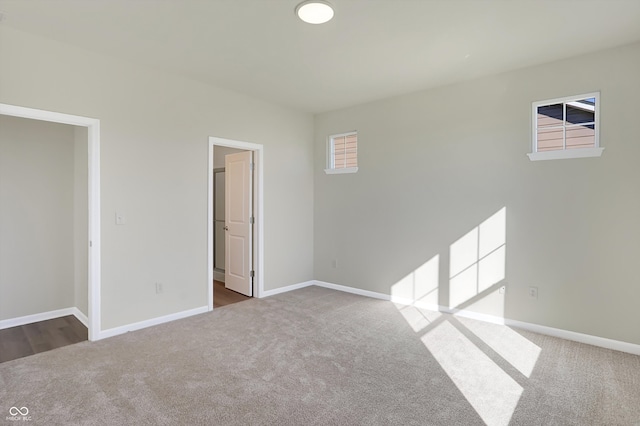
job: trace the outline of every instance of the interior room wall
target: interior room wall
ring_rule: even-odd
[[[78,308],[85,316],[88,316],[88,202],[88,132],[86,127],[80,127],[74,126],[74,210],[73,214],[74,238],[74,306]]]
[[[640,174],[636,119],[640,114],[640,84],[640,43],[606,51],[317,115],[315,121],[314,259],[315,279],[400,297],[633,343],[640,344],[640,288],[635,267],[640,237]],[[531,144],[531,102],[595,91],[601,91],[600,141],[605,150],[601,158],[591,158],[532,162],[527,157]],[[330,175],[324,174],[327,135],[357,129],[359,170],[356,174]],[[480,292],[466,297],[452,294],[452,287],[462,281],[472,282]],[[538,287],[538,298],[529,297],[529,287]],[[507,256],[482,257],[494,251]],[[472,277],[479,269],[483,279]]]
[[[74,307],[74,128],[70,126],[0,115],[0,320]]]
[[[264,168],[265,252],[264,289],[269,290],[313,279],[313,152],[313,116],[257,99],[77,48],[4,26],[0,30],[0,102],[101,119],[101,215],[102,219],[101,326],[102,330],[207,306],[207,252],[208,136],[264,144]],[[115,225],[116,210],[125,217],[125,225]],[[163,283],[163,293],[155,294],[155,282]]]

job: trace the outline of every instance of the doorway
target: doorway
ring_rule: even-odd
[[[213,227],[214,237],[213,254],[214,264],[213,299],[214,309],[220,307],[250,299],[252,294],[249,272],[243,277],[234,276],[226,263],[231,257],[228,240],[232,238],[228,230],[227,219],[231,219],[227,211],[230,206],[227,199],[231,195],[228,190],[237,192],[238,188],[227,188],[227,182],[226,178],[229,160],[238,155],[242,156],[251,155],[251,151],[245,151],[234,148],[219,146],[214,146],[214,182],[213,186],[214,194],[214,220]],[[237,288],[239,278],[241,288]],[[241,276],[243,267],[239,269]],[[241,254],[241,258],[246,257]],[[249,263],[251,259],[246,259]]]
[[[100,196],[99,171],[100,159],[99,154],[100,132],[100,121],[96,119],[4,104],[0,104],[0,115],[69,125],[86,128],[86,170],[87,187],[86,236],[84,241],[87,252],[87,311],[86,322],[89,340],[100,340]],[[53,315],[46,318],[38,314],[24,316],[8,320],[13,326],[21,326],[31,322],[40,321],[60,316],[65,314],[63,310],[47,313]],[[72,307],[66,314],[75,312]]]
[[[221,184],[219,179],[223,176],[220,165],[225,163],[219,157],[228,153],[248,152],[253,158],[253,193],[248,203],[254,205],[252,210],[253,245],[248,257],[252,259],[249,266],[252,271],[251,291],[254,297],[260,297],[263,291],[263,160],[263,146],[260,144],[210,137],[209,142],[209,152],[208,173],[209,177],[208,194],[208,277],[207,285],[208,303],[209,310],[214,309],[214,286],[220,287],[223,271],[221,267],[220,243],[224,225],[220,223],[220,209],[216,209],[216,188],[220,191]],[[216,255],[216,244],[219,248]],[[225,256],[228,251],[225,247]],[[246,273],[251,272],[247,268]],[[217,302],[216,307],[221,306]]]

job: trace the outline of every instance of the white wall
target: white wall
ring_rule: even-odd
[[[265,289],[272,289],[313,279],[313,147],[313,120],[311,116],[238,94],[128,63],[0,26],[0,102],[101,119],[102,330],[207,305],[207,231],[208,137],[212,136],[264,144],[265,272]],[[127,225],[115,226],[114,215],[117,210],[125,215]],[[164,293],[156,296],[154,282],[163,282]]]
[[[0,116],[0,320],[74,307],[74,128],[70,126],[4,116]]]
[[[640,146],[636,122],[640,114],[640,43],[622,48],[318,115],[315,121],[315,279],[410,298],[414,289],[425,301],[638,344],[640,340],[640,288],[636,265],[640,238]],[[531,102],[600,90],[601,94],[601,144],[606,148],[601,158],[533,162],[529,161]],[[450,266],[464,258],[453,244],[467,234],[468,243],[480,226],[480,238],[489,238],[487,219],[506,207],[506,258],[501,275],[486,291],[466,302],[450,303]],[[326,135],[357,128],[359,140],[359,173],[348,175],[324,175]],[[538,300],[528,297],[529,286],[539,287]],[[499,294],[499,287],[507,283],[506,295]]]

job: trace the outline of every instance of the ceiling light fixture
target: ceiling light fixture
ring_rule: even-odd
[[[332,19],[334,15],[334,11],[332,7],[328,2],[320,0],[308,0],[298,4],[295,10],[296,15],[304,22],[312,24],[320,24],[325,23]]]

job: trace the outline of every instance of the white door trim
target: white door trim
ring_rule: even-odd
[[[60,113],[11,105],[0,103],[0,115],[4,115],[36,120],[86,127],[88,131],[88,225],[88,272],[88,339],[93,341],[101,339],[100,310],[101,306],[100,293],[101,261],[100,220],[100,120],[98,119]]]
[[[264,170],[264,146],[260,144],[239,141],[215,137],[209,137],[208,162],[208,220],[207,224],[208,234],[207,265],[208,263],[207,283],[208,311],[213,310],[213,243],[213,220],[214,216],[213,207],[213,192],[214,146],[222,146],[245,150],[253,151],[256,168],[254,175],[255,182],[254,191],[254,215],[256,216],[254,232],[254,263],[255,275],[253,285],[253,296],[257,298],[263,297],[264,289],[264,210],[263,196],[264,188],[263,184]]]

